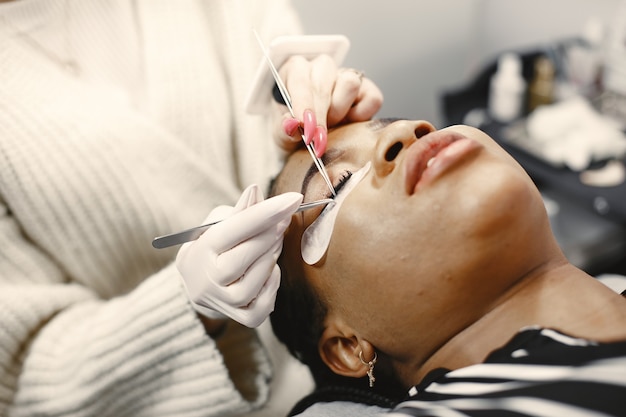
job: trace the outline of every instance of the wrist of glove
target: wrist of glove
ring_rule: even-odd
[[[225,219],[210,228],[197,240],[183,245],[177,254],[176,265],[182,277],[189,298],[198,313],[213,319],[230,318],[248,327],[258,327],[273,310],[280,279],[280,270],[276,262],[282,249],[283,235],[303,197],[300,193],[287,193],[265,200],[257,185],[246,188],[235,206],[219,206],[212,211],[205,222]]]

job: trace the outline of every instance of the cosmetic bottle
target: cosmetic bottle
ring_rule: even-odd
[[[520,117],[522,112],[526,89],[526,82],[522,75],[521,60],[518,54],[508,52],[500,56],[498,60],[496,73],[491,77],[488,105],[489,114],[493,120],[502,123],[508,123]]]
[[[551,60],[545,56],[539,56],[534,63],[534,74],[528,90],[528,112],[531,112],[540,106],[550,104],[554,101],[555,79],[555,69]]]

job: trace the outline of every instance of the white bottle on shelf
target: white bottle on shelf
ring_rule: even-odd
[[[488,104],[489,114],[496,121],[502,123],[507,123],[519,118],[522,114],[524,100],[526,89],[526,82],[522,76],[521,61],[520,56],[514,53],[508,52],[499,57],[496,72],[491,79]]]

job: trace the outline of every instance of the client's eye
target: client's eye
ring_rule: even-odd
[[[338,194],[343,187],[351,177],[353,173],[350,171],[346,171],[341,174],[341,175],[337,184],[333,186],[335,190],[336,193]],[[334,196],[329,191],[329,196],[328,194],[327,198],[334,198]]]

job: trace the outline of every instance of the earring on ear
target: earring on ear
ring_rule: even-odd
[[[374,358],[371,360],[367,362],[363,359],[363,351],[361,350],[359,354],[359,358],[361,362],[369,368],[367,372],[367,375],[369,379],[369,387],[372,388],[376,379],[375,378],[373,374],[374,368],[374,366],[377,360],[377,354],[378,353],[374,352]]]

